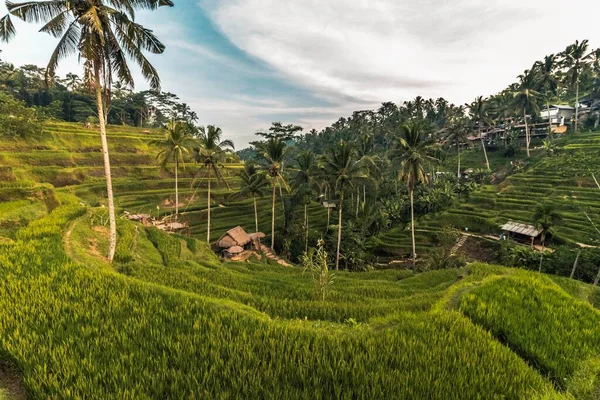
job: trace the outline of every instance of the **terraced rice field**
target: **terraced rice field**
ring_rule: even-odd
[[[509,176],[500,185],[485,185],[466,200],[462,200],[446,211],[421,218],[416,226],[419,231],[439,231],[445,224],[461,230],[468,228],[470,232],[499,235],[501,225],[511,219],[532,224],[532,217],[536,204],[545,201],[555,204],[564,219],[564,224],[555,228],[554,243],[580,243],[588,245],[598,245],[598,235],[584,214],[585,211],[598,223],[600,219],[600,191],[593,181],[592,173],[600,177],[600,132],[568,136],[558,140],[559,150],[557,155],[545,156],[541,150],[534,151],[530,166],[525,171]],[[381,238],[393,247],[398,247],[408,252],[410,247],[410,232],[405,228],[397,228],[383,234]],[[480,149],[470,150],[465,159],[465,167],[481,168]],[[431,244],[431,234],[422,232],[417,235],[418,247],[427,249]],[[496,155],[491,156],[497,166],[502,165],[502,160]],[[452,165],[446,164],[448,171],[453,173]]]
[[[74,194],[90,205],[100,205],[106,194],[102,156],[98,133],[75,124],[59,123],[49,123],[44,129],[44,133],[32,143],[19,141],[0,143],[0,165],[10,168],[12,179],[20,182],[49,183],[57,187],[59,192]],[[149,142],[162,137],[159,130],[144,130],[128,127],[108,126],[108,137],[116,205],[120,211],[149,214],[156,216],[174,213],[175,185],[173,166],[169,165],[164,169],[159,166],[156,157],[157,151]],[[238,185],[237,175],[244,165],[231,163],[224,166],[223,173],[228,185],[212,183],[212,237],[216,239],[230,228],[240,225],[249,231],[254,231],[254,207],[251,199],[231,198]],[[207,213],[207,180],[204,173],[189,159],[179,172],[180,204],[181,220],[189,222],[192,234],[205,238]],[[270,196],[258,199],[259,229],[270,233],[271,209]],[[314,203],[309,206],[309,223],[312,229],[325,229],[327,210]],[[278,212],[277,221],[280,226],[283,213]]]

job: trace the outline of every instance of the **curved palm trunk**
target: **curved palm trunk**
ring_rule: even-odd
[[[208,175],[208,192],[207,197],[208,195],[207,202],[208,200],[207,213],[208,211],[207,218],[207,243],[210,244],[211,219],[211,170],[209,166]]]
[[[272,185],[272,221],[271,242],[271,248],[274,249],[275,233],[275,209],[276,189],[275,180],[273,180]]]
[[[179,212],[179,205],[178,186],[178,156],[176,151],[175,156],[175,188],[176,200],[175,198],[176,206],[176,216],[178,216]]]
[[[102,91],[100,84],[100,75],[98,70],[96,68],[95,77],[97,103],[103,156],[106,182],[107,188],[108,207],[109,213],[109,249],[107,257],[110,262],[112,262],[115,253],[117,237],[115,213],[110,164],[109,153],[106,132]]]
[[[577,268],[579,257],[580,257],[581,249],[579,249],[577,254],[573,266],[570,276],[570,279],[573,279]]]
[[[254,209],[255,217],[255,232],[257,232],[259,231],[258,224],[257,207],[256,197],[254,194],[253,196]]]
[[[488,172],[490,170],[490,166],[485,145],[485,143],[483,139],[481,130],[479,130],[479,135],[481,142],[484,155],[487,168]]]
[[[530,155],[530,137],[527,119],[526,110],[524,107],[523,111],[525,127],[526,141],[526,146],[527,156],[529,159]]]
[[[340,200],[338,214],[338,232],[337,243],[336,264],[336,270],[339,270],[340,248],[341,246],[342,220],[342,214],[343,200],[344,196],[342,191],[340,195]]]
[[[415,242],[414,215],[414,188],[409,188],[410,194],[411,217],[411,225],[412,247],[412,252],[413,268],[415,268],[416,264],[416,246]]]

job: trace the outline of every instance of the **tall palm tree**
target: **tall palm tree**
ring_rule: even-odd
[[[264,165],[266,174],[270,177],[272,189],[272,201],[271,248],[274,249],[275,239],[275,215],[276,193],[276,186],[288,186],[282,171],[283,164],[287,150],[287,146],[284,140],[276,138],[271,138],[266,141],[256,143],[258,155]]]
[[[480,139],[485,159],[487,169],[490,170],[490,166],[489,161],[487,154],[485,143],[482,136],[482,131],[484,126],[489,124],[490,120],[487,110],[488,106],[486,100],[482,96],[478,96],[472,103],[466,105],[469,109],[469,115],[472,121],[477,127],[478,134]]]
[[[307,208],[315,192],[319,190],[317,174],[317,166],[315,157],[313,152],[306,151],[299,154],[295,161],[295,166],[290,169],[294,172],[291,180],[292,188],[296,190],[298,195],[302,198],[304,205],[304,225],[305,247],[305,252],[308,252],[308,239],[309,225]]]
[[[324,157],[322,165],[323,174],[331,183],[338,195],[338,229],[336,259],[336,271],[339,267],[342,227],[343,204],[345,189],[356,180],[368,178],[368,166],[365,159],[358,159],[357,152],[353,146],[341,140],[337,145],[333,146]]]
[[[447,131],[445,137],[448,141],[453,142],[457,149],[457,177],[461,178],[461,157],[460,146],[467,141],[467,137],[466,130],[467,122],[465,119],[463,106],[451,109],[448,118],[448,122]]]
[[[519,88],[513,92],[514,103],[515,107],[519,108],[523,113],[524,122],[525,126],[526,142],[527,157],[530,157],[530,147],[531,137],[527,120],[527,112],[535,113],[538,109],[537,100],[540,96],[539,92],[535,90],[536,79],[534,71],[526,70],[523,75],[519,75],[520,83]]]
[[[543,94],[546,101],[546,108],[548,115],[548,133],[551,140],[552,138],[552,131],[550,121],[550,99],[552,96],[556,96],[558,87],[558,80],[556,76],[557,62],[558,59],[556,55],[552,54],[553,55],[546,56],[543,61],[537,62],[534,66],[537,71],[538,84],[541,92]]]
[[[189,155],[195,141],[190,134],[189,129],[189,125],[181,122],[170,121],[165,128],[165,138],[161,140],[154,140],[150,143],[162,149],[156,157],[161,161],[161,165],[164,169],[170,160],[174,161],[175,183],[175,189],[176,217],[179,213],[178,173],[180,162],[183,166],[185,155]]]
[[[578,129],[579,94],[579,86],[580,76],[583,70],[587,65],[590,58],[590,54],[587,54],[588,48],[588,40],[586,39],[580,43],[577,39],[574,44],[568,46],[562,54],[563,58],[563,67],[567,69],[565,76],[566,80],[570,85],[571,87],[575,87],[576,94],[575,107],[575,133]]]
[[[225,183],[229,190],[229,185],[218,168],[222,167],[226,157],[226,149],[234,150],[234,143],[230,140],[222,140],[223,133],[221,129],[213,125],[198,127],[197,140],[198,146],[195,150],[195,156],[196,162],[200,164],[202,168],[205,168],[207,172],[207,182],[208,186],[207,195],[207,243],[210,244],[211,222],[211,182],[213,173],[217,180],[217,184],[221,181]]]
[[[125,85],[133,87],[134,81],[126,59],[131,59],[141,67],[142,74],[149,82],[153,90],[160,90],[160,80],[157,72],[144,55],[143,51],[159,54],[164,52],[165,47],[152,32],[134,21],[135,10],[140,9],[154,10],[161,6],[174,6],[172,0],[111,0],[57,1],[29,1],[18,3],[5,1],[9,14],[0,19],[0,40],[7,42],[15,36],[16,31],[11,19],[14,16],[27,22],[46,24],[39,30],[60,39],[49,61],[46,71],[46,81],[50,82],[61,60],[76,52],[84,65],[84,80],[87,85],[95,90],[106,179],[110,227],[108,259],[112,261],[115,253],[117,236],[114,203],[108,147],[106,132],[105,104],[109,99],[108,95],[114,76]]]
[[[238,196],[252,196],[253,200],[255,219],[255,232],[259,232],[257,205],[257,197],[261,198],[266,194],[269,183],[263,174],[260,174],[255,164],[251,163],[246,163],[244,166],[244,170],[239,174],[241,183],[239,190],[235,195]]]
[[[563,220],[562,216],[556,211],[556,208],[553,204],[545,202],[537,205],[532,218],[536,228],[541,229],[542,256],[540,260],[539,272],[541,272],[546,235],[556,226],[562,224]]]
[[[397,138],[390,153],[390,159],[399,163],[397,179],[407,184],[409,191],[411,214],[411,228],[413,268],[416,264],[416,254],[414,210],[414,190],[416,185],[420,183],[428,183],[428,178],[425,171],[426,166],[437,161],[435,158],[429,155],[432,143],[426,139],[423,125],[415,120],[405,124],[400,127],[400,134]]]

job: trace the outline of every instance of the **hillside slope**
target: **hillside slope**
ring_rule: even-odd
[[[68,136],[68,129],[38,138],[37,149],[19,153],[25,143],[2,143],[4,182],[0,186],[0,364],[16,372],[30,398],[234,398],[263,399],[368,398],[477,399],[481,398],[532,399],[595,399],[600,389],[600,292],[595,288],[575,281],[483,264],[472,264],[466,268],[419,273],[392,270],[357,273],[338,272],[325,301],[321,300],[311,275],[298,268],[289,268],[256,259],[244,264],[222,263],[204,243],[188,237],[167,234],[123,219],[118,220],[119,239],[114,265],[106,262],[107,237],[105,228],[91,221],[103,212],[96,195],[101,194],[102,178],[95,175],[93,138],[84,131]],[[111,146],[128,162],[116,166],[122,207],[148,207],[168,196],[168,173],[146,163],[154,158],[146,144],[152,133],[112,128]],[[90,152],[62,149],[69,143]],[[148,201],[146,190],[159,192]],[[56,177],[77,179],[66,184]],[[194,166],[185,171],[191,180]],[[232,215],[237,222],[249,217]]]

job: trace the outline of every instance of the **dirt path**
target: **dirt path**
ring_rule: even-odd
[[[69,258],[73,259],[73,254],[70,240],[72,232],[76,225],[79,221],[79,219],[75,219],[75,220],[71,222],[64,236],[64,248],[66,253]],[[1,397],[0,400],[2,400]]]
[[[0,363],[0,400],[26,400],[27,396],[26,392],[22,384],[21,380],[15,372],[9,367],[4,364]]]

